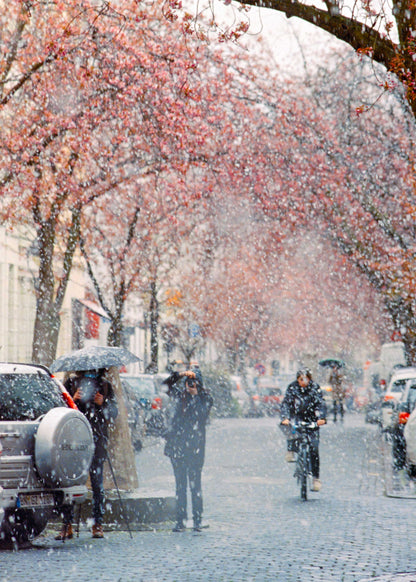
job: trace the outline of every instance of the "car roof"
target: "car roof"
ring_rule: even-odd
[[[397,379],[403,379],[416,377],[416,367],[408,367],[404,368],[401,368],[393,372],[391,379],[391,381],[393,381]]]
[[[153,378],[154,376],[153,374],[149,374],[141,373],[137,374],[121,373],[120,376],[122,378]]]
[[[51,376],[50,370],[44,366],[39,364],[25,363],[0,362],[0,373],[16,373],[23,374],[21,373],[30,374],[36,374],[41,372],[47,375]]]

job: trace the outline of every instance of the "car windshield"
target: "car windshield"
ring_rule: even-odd
[[[134,391],[137,397],[149,399],[153,399],[155,395],[155,388],[154,383],[152,378],[128,377],[124,379],[129,383],[129,384]]]
[[[43,373],[0,373],[0,420],[33,420],[46,413],[51,409],[56,407],[65,406],[60,389],[50,377]]]

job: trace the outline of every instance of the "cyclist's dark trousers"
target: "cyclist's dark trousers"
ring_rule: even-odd
[[[177,521],[187,520],[187,486],[188,480],[191,493],[192,507],[192,512],[194,521],[200,521],[202,517],[203,506],[201,480],[202,464],[198,458],[192,461],[181,458],[171,458],[172,465],[174,473],[176,485]]]
[[[319,479],[320,471],[319,445],[319,431],[314,429],[311,433],[310,453],[311,455],[311,468],[313,477]],[[287,442],[287,451],[298,452],[299,443],[299,439],[289,439]]]

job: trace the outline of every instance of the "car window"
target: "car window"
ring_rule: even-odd
[[[31,373],[2,373],[0,376],[0,420],[33,420],[46,413],[53,408],[57,407],[66,406],[59,388],[50,377],[43,373],[39,373],[35,374]]]
[[[409,411],[409,413],[413,411],[416,405],[416,382],[412,382],[412,383],[409,387],[408,397]]]
[[[404,389],[407,381],[407,379],[401,379],[403,380],[398,380],[394,381],[391,390],[391,392],[403,392]]]

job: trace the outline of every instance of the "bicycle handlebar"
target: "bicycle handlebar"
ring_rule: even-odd
[[[312,429],[318,428],[319,424],[318,426],[317,422],[313,422],[309,423],[304,421],[300,421],[298,422],[293,424],[292,427],[295,429],[301,428]]]

